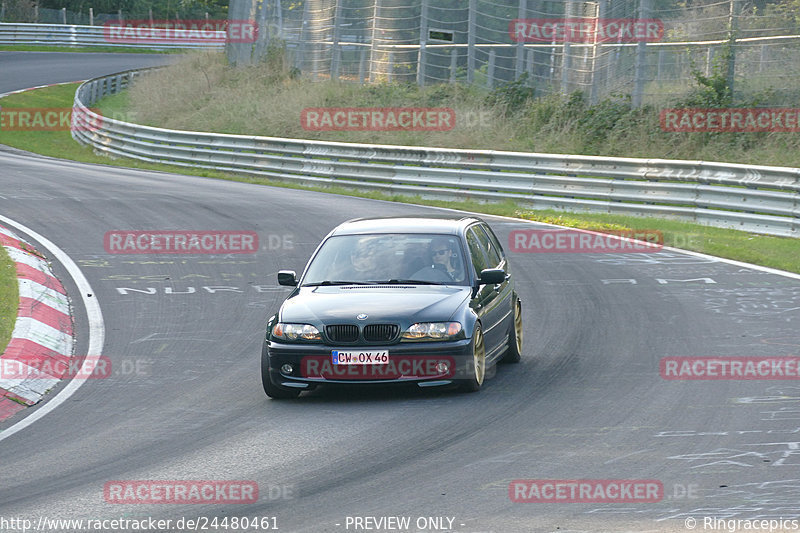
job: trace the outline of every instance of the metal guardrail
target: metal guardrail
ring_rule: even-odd
[[[162,41],[150,42],[145,38],[137,39],[138,42],[120,43],[113,43],[108,37],[104,26],[63,25],[49,24],[9,23],[0,23],[0,45],[24,44],[29,45],[48,45],[82,47],[90,47],[95,46],[150,49],[156,50],[198,48],[224,49],[226,36],[224,32],[216,31],[213,38],[194,30],[186,30],[184,38],[171,43]]]
[[[448,200],[515,201],[528,207],[630,215],[671,217],[711,225],[767,234],[800,237],[800,169],[693,161],[527,153],[341,143],[170,130],[134,124],[98,116],[87,108],[99,99],[124,89],[142,71],[128,71],[90,80],[82,84],[75,94],[72,137],[102,153],[161,163],[234,172],[315,185],[333,184],[354,188]]]

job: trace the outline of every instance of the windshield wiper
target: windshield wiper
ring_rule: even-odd
[[[377,282],[375,283],[392,284],[408,284],[431,285],[441,285],[442,283],[428,281],[424,280],[408,279],[391,279],[386,281]]]
[[[322,282],[314,283],[307,283],[302,286],[318,286],[351,285],[372,285],[376,283],[369,281],[355,281],[333,280],[327,280]]]

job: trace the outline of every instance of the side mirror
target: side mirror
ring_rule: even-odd
[[[278,281],[279,285],[286,286],[297,286],[296,272],[291,270],[281,270],[278,274]]]
[[[498,269],[485,269],[481,271],[480,278],[480,285],[496,285],[504,283],[506,279],[506,274],[504,269],[496,268]]]

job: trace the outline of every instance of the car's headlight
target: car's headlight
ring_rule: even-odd
[[[456,322],[429,322],[425,323],[416,323],[410,326],[402,335],[402,340],[411,341],[451,340],[459,336],[462,332],[462,327],[460,323]]]
[[[283,340],[292,341],[321,341],[322,337],[318,329],[312,325],[306,324],[278,323],[274,324],[272,332],[273,337]]]

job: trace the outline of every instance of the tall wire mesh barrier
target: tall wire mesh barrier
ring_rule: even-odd
[[[295,67],[314,80],[341,80],[365,83],[395,81],[427,84],[465,82],[489,89],[517,80],[533,88],[537,95],[580,91],[594,102],[615,94],[631,95],[635,104],[664,102],[672,96],[685,94],[699,76],[723,76],[737,93],[770,93],[770,102],[796,101],[800,60],[800,6],[795,0],[692,0],[362,0],[230,0],[228,18],[256,20],[260,30],[256,42],[229,43],[228,57],[237,65],[257,61],[275,44],[287,47]],[[84,23],[93,10],[87,7],[84,14],[36,8],[37,22]],[[100,24],[111,15],[92,14],[92,24]],[[10,3],[4,2],[0,18],[11,13]],[[132,14],[118,12],[115,18],[134,18]],[[209,14],[190,13],[198,19]]]
[[[314,80],[333,79],[363,82],[399,81],[426,84],[465,82],[489,88],[520,79],[539,95],[580,91],[593,101],[617,94],[632,95],[635,104],[663,102],[671,96],[684,94],[698,76],[725,75],[738,91],[770,90],[791,100],[800,67],[800,13],[792,12],[790,3],[745,4],[742,0],[697,0],[685,8],[686,3],[670,0],[311,0],[297,1],[259,0],[252,4],[255,16],[263,21],[261,54],[269,43],[281,42],[289,49],[296,67]]]

